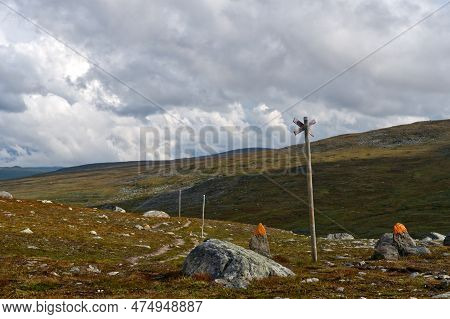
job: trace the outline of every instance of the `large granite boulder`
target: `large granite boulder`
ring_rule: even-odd
[[[266,231],[264,226],[260,223],[255,230],[250,240],[249,244],[249,248],[254,251],[260,254],[269,258],[271,258],[271,255]]]
[[[0,199],[13,199],[12,193],[11,195],[9,192],[4,191],[0,191]]]
[[[332,234],[328,234],[327,237],[328,240],[353,240],[354,238],[355,237],[347,233],[334,233]]]
[[[143,217],[147,217],[162,218],[170,218],[170,215],[162,211],[152,210],[151,211],[145,212],[143,215]]]
[[[234,244],[216,239],[208,239],[193,249],[185,259],[182,272],[186,275],[190,276],[199,275],[206,275],[217,282],[231,288],[246,288],[250,281],[254,279],[260,279],[272,276],[277,276],[286,277],[295,275],[292,271],[270,259],[255,252],[241,247]]]

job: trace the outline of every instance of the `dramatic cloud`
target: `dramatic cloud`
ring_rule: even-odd
[[[140,127],[149,127],[162,131],[169,129],[171,139],[179,125],[189,125],[196,136],[159,142],[161,157],[189,156],[243,146],[283,146],[295,140],[248,139],[238,128],[233,133],[233,146],[228,144],[229,133],[220,133],[213,149],[202,148],[202,127],[261,126],[273,119],[269,126],[287,129],[293,116],[307,115],[317,118],[316,138],[427,119],[449,118],[450,112],[450,59],[450,6],[439,12],[291,110],[283,112],[287,107],[439,6],[437,1],[384,0],[380,1],[234,1],[230,0],[212,1],[114,1],[92,0],[69,1],[51,0],[42,1],[18,0],[9,4],[118,78],[154,101],[168,112],[163,115],[159,109],[24,20],[0,5],[0,165],[71,165],[88,162],[139,159]]]

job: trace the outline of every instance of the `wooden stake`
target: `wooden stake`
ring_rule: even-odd
[[[204,230],[205,218],[204,220],[205,214],[205,203],[206,195],[203,195],[203,199],[202,214],[202,222],[201,237],[204,238]]]
[[[304,117],[305,135],[306,156],[307,160],[307,185],[308,189],[309,209],[310,225],[311,247],[311,251],[313,262],[317,262],[318,259],[317,254],[317,245],[315,225],[314,206],[313,189],[312,170],[311,157],[310,140],[309,142],[310,129],[308,119],[308,117]]]
[[[178,206],[178,214],[180,218],[181,216],[181,188],[179,191]]]

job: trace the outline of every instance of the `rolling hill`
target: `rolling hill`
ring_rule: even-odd
[[[309,227],[306,201],[306,181],[303,173],[304,161],[302,144],[278,150],[264,149],[247,152],[232,152],[203,157],[170,161],[145,162],[106,163],[75,167],[39,176],[0,182],[0,189],[13,193],[17,198],[32,199],[48,199],[69,204],[92,206],[108,203],[114,203],[130,211],[140,212],[152,209],[164,210],[175,216],[178,212],[178,190],[182,188],[182,216],[200,216],[202,195],[207,194],[206,218],[254,224],[260,221],[270,226],[305,233]],[[364,237],[377,237],[396,222],[404,222],[415,237],[430,231],[445,233],[450,232],[450,120],[422,122],[394,127],[364,133],[344,135],[318,141],[312,143],[317,232],[322,235],[329,232],[346,231]]]

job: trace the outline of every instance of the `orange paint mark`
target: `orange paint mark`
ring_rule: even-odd
[[[266,234],[266,230],[262,223],[259,223],[259,224],[254,231],[255,236],[256,235],[265,236]]]
[[[396,223],[393,228],[394,235],[395,234],[401,234],[407,232],[407,231],[406,227],[402,224],[400,223]]]

